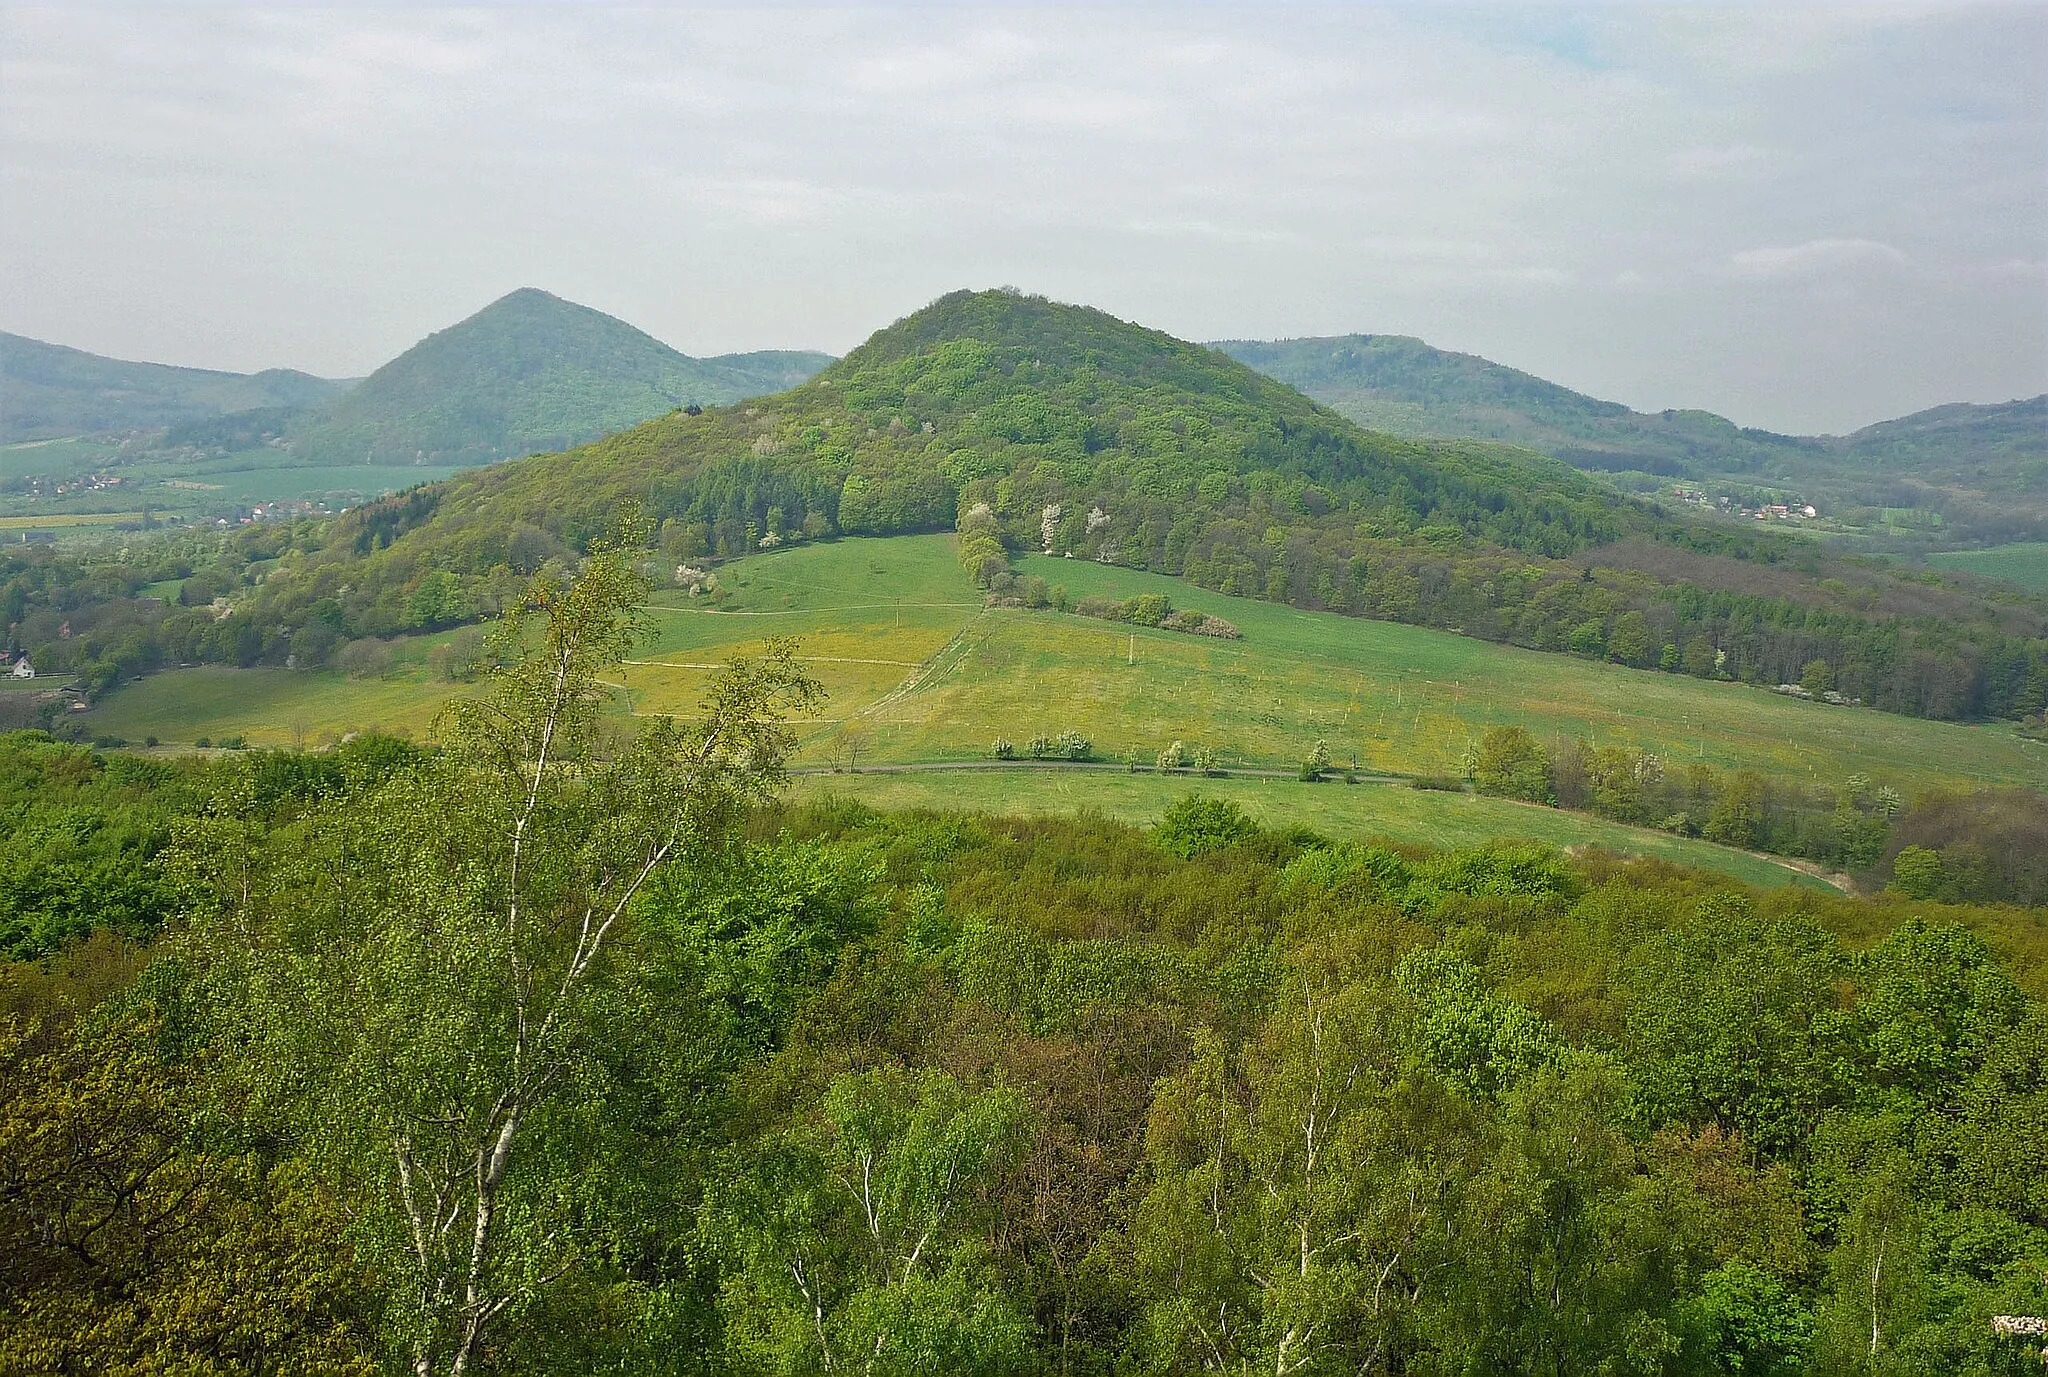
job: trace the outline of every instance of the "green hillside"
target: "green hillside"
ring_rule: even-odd
[[[1062,586],[1072,598],[1158,595],[1233,622],[1243,639],[1221,641],[1041,609],[990,607],[959,566],[952,538],[933,535],[819,542],[722,564],[709,597],[670,589],[646,609],[652,634],[611,679],[619,708],[641,715],[693,713],[718,666],[789,636],[830,697],[799,729],[799,768],[861,767],[860,775],[822,774],[806,787],[849,793],[876,803],[1032,813],[1094,807],[1143,821],[1187,790],[1190,781],[1151,773],[873,772],[874,767],[985,760],[992,740],[1080,731],[1109,762],[1135,750],[1148,765],[1173,740],[1211,748],[1229,770],[1287,770],[1320,738],[1338,765],[1401,775],[1455,775],[1488,729],[1519,725],[1553,748],[1570,741],[1655,754],[1674,775],[1701,764],[1720,777],[1751,769],[1782,794],[1835,786],[1858,773],[1910,800],[1931,788],[2048,787],[2048,747],[1998,727],[1963,727],[1793,701],[1750,688],[1487,645],[1443,632],[1311,612],[1197,590],[1162,575],[1035,555],[1022,567]],[[323,745],[365,729],[428,737],[440,705],[475,688],[433,672],[450,634],[400,638],[369,674],[205,667],[170,671],[122,687],[84,721],[92,733],[185,747],[203,738],[272,746]],[[1238,774],[1202,787],[1226,790],[1268,823],[1445,846],[1513,836],[1662,856],[1756,880],[1794,878],[1783,863],[1616,820],[1384,784],[1314,786]]]
[[[52,438],[148,430],[263,408],[310,408],[339,394],[350,385],[287,369],[245,374],[116,360],[0,331],[0,445]]]
[[[693,360],[618,319],[531,288],[515,291],[462,322],[436,333],[381,367],[329,408],[300,418],[286,431],[290,449],[304,459],[324,463],[429,461],[479,463],[568,447],[685,406],[722,404],[791,386],[830,362],[825,355],[782,350]]]
[[[1957,569],[1990,578],[2001,579],[2040,594],[2048,594],[2048,542],[2022,542],[1979,549],[1944,552],[1930,555],[1929,562],[1945,568]]]
[[[463,584],[455,605],[487,611],[514,575],[563,550],[581,549],[632,499],[656,522],[668,566],[832,534],[879,534],[948,528],[976,507],[1009,550],[1040,550],[1173,575],[1218,592],[1455,630],[1488,640],[1777,685],[1826,660],[1836,691],[1897,712],[1951,718],[2024,715],[2048,689],[2048,606],[1992,601],[1882,566],[1847,564],[1784,538],[1660,513],[1551,458],[1488,442],[1407,440],[1363,429],[1225,355],[1082,308],[992,291],[950,295],[883,331],[806,385],[738,407],[669,416],[585,448],[490,469],[350,514],[305,567],[312,582],[272,581],[248,606],[258,622],[299,624],[312,601],[335,596],[345,634],[384,634],[435,621],[418,591],[423,569]]]
[[[1807,543],[1658,512],[1551,458],[1496,443],[1406,440],[1364,429],[1226,356],[1088,309],[1002,292],[952,294],[884,330],[808,384],[733,406],[671,414],[580,449],[485,467],[319,522],[188,548],[181,565],[145,555],[133,568],[22,569],[19,644],[99,688],[166,662],[325,666],[347,641],[443,628],[495,613],[533,571],[572,560],[635,503],[655,527],[650,566],[666,580],[720,559],[840,535],[964,530],[971,574],[1002,603],[1031,598],[1014,559],[1032,551],[1176,578],[1191,586],[1310,611],[1439,628],[1472,638],[1639,670],[1769,687],[1789,682],[1907,715],[1965,720],[2038,714],[2048,693],[2048,603],[1880,563],[1832,558]],[[133,597],[144,585],[199,575],[230,611],[146,604],[88,622],[75,600]]]
[[[1265,342],[1228,340],[1215,347],[1370,426],[1406,435],[1485,438],[1527,446],[1587,470],[1662,479],[1721,480],[1739,498],[1770,487],[1821,505],[1840,523],[1883,526],[1886,511],[1922,509],[1985,537],[2007,537],[2048,523],[2048,396],[1993,405],[1952,404],[1871,426],[1846,436],[1798,437],[1741,427],[1713,413],[1691,410],[1639,413],[1472,355],[1440,350],[1408,336],[1355,335]]]

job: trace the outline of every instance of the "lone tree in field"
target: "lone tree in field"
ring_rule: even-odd
[[[267,857],[240,860],[214,836],[186,849],[204,899],[193,919],[195,954],[206,963],[227,1046],[247,1049],[242,1070],[253,1109],[298,1145],[353,1218],[356,1250],[386,1282],[390,1337],[414,1374],[466,1374],[483,1364],[494,1323],[535,1299],[589,1254],[605,1160],[621,1155],[610,1104],[634,1057],[621,1046],[663,1019],[649,948],[634,941],[634,900],[665,867],[704,864],[734,843],[746,808],[777,784],[794,737],[782,720],[819,696],[783,642],[758,663],[737,660],[713,682],[699,722],[651,719],[610,755],[600,749],[601,673],[618,663],[640,632],[634,609],[647,596],[630,538],[598,546],[571,583],[540,577],[499,630],[508,665],[487,697],[455,705],[445,720],[446,755],[313,813],[300,833]]]

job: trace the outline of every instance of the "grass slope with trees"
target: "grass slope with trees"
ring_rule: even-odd
[[[14,959],[0,969],[0,1366],[12,1370],[435,1373],[1286,1373],[2013,1374],[2040,1370],[2040,1339],[1996,1318],[2048,1314],[2048,934],[2041,911],[1750,889],[1694,870],[1523,846],[1428,852],[1259,828],[1225,800],[1188,798],[1145,831],[1095,817],[1026,821],[775,802],[786,757],[816,689],[782,646],[719,677],[696,716],[605,733],[605,689],[647,595],[624,551],[600,544],[572,583],[548,576],[521,593],[499,676],[456,716],[441,752],[365,737],[328,756],[265,752],[210,761],[113,760],[34,736],[0,741],[0,796],[13,894],[66,896],[72,908],[7,928]]]

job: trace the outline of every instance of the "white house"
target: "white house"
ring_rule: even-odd
[[[13,678],[25,680],[35,678],[37,673],[28,656],[23,654],[14,665],[11,672]]]

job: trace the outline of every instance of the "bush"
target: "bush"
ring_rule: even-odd
[[[1257,836],[1259,829],[1233,801],[1190,793],[1169,807],[1154,831],[1155,842],[1168,853],[1183,859],[1190,859],[1224,849]]]
[[[469,626],[459,629],[428,652],[428,668],[439,679],[450,683],[475,678],[484,667],[486,636],[481,627]]]
[[[1185,768],[1190,762],[1189,754],[1183,742],[1176,740],[1171,743],[1158,754],[1157,761],[1158,768],[1163,771],[1171,771]]]
[[[1055,750],[1055,744],[1051,738],[1041,735],[1031,738],[1027,745],[1027,751],[1031,758],[1037,760],[1042,760],[1053,754]]]
[[[1518,727],[1500,727],[1487,732],[1481,741],[1474,772],[1476,787],[1479,793],[1550,804],[1555,798],[1552,786],[1550,761],[1546,752],[1525,729]]]
[[[1055,738],[1053,744],[1055,753],[1073,761],[1085,761],[1091,759],[1093,755],[1092,742],[1086,737],[1075,731],[1064,731]]]
[[[345,643],[336,655],[336,666],[351,679],[382,678],[389,672],[393,662],[393,648],[391,642],[370,638],[363,638]]]
[[[1945,877],[1939,852],[1917,845],[1908,845],[1901,849],[1893,862],[1893,878],[1888,888],[1909,899],[1934,900],[1940,896]]]
[[[1412,788],[1420,790],[1450,792],[1465,792],[1465,782],[1455,776],[1437,775],[1423,775],[1414,777],[1410,782]]]
[[[991,753],[994,759],[1008,761],[1016,758],[1016,748],[1010,740],[1004,737],[997,737],[991,746]]]

